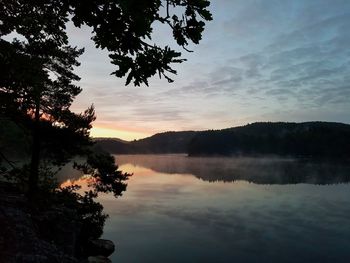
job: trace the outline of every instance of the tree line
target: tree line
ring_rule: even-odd
[[[143,154],[186,153],[190,156],[206,155],[204,156],[221,155],[225,156],[234,155],[261,155],[266,154],[287,156],[314,157],[350,157],[350,125],[341,123],[323,122],[290,123],[286,122],[258,122],[239,127],[217,130],[169,132],[159,133],[147,138],[131,141],[129,142],[111,138],[100,138],[96,139],[95,150],[118,154]]]
[[[188,153],[190,156],[201,155],[255,155],[267,154],[284,155],[306,157],[350,157],[350,125],[340,123],[320,122],[290,123],[279,122],[277,123],[255,123],[240,127],[221,130],[214,130],[199,132],[191,141],[188,146]]]

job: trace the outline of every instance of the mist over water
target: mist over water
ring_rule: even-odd
[[[99,201],[104,205],[106,213],[110,215],[104,230],[104,237],[113,240],[118,246],[112,257],[113,262],[350,262],[350,232],[349,223],[350,205],[349,164],[328,162],[309,162],[300,160],[273,158],[189,158],[184,155],[119,155],[115,157],[122,171],[134,173],[128,182],[128,188],[122,197],[115,199],[112,195],[100,194]]]
[[[291,158],[269,157],[188,157],[184,154],[182,155],[176,154],[170,155],[124,155],[116,156],[117,163],[121,165],[129,163],[137,167],[139,166],[147,168],[159,173],[176,174],[190,174],[205,181],[212,182],[216,182],[220,181],[227,182],[233,182],[238,180],[242,180],[258,184],[294,184],[298,183],[325,184],[346,183],[350,181],[350,164],[339,160],[327,160],[321,161]]]

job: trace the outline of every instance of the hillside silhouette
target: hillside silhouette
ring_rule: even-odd
[[[169,132],[159,133],[149,137],[142,139],[129,142],[125,141],[115,138],[96,138],[95,141],[96,142],[95,149],[104,151],[115,154],[134,154],[177,153],[187,153],[188,147],[189,144],[197,132],[193,131],[182,131],[180,132]]]
[[[110,138],[106,139],[100,138],[96,140],[95,148],[101,150],[116,154],[186,153],[190,156],[211,156],[220,155],[224,156],[239,155],[275,155],[309,157],[350,157],[350,125],[341,123],[325,122],[306,122],[300,123],[278,122],[256,122],[248,125],[219,130],[196,131],[170,132],[161,133],[142,139],[129,142]]]

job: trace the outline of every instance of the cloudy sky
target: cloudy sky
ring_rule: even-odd
[[[150,82],[150,86],[136,87],[124,85],[126,79],[119,79],[109,74],[116,69],[109,62],[107,53],[96,49],[90,38],[90,28],[76,29],[69,24],[70,43],[86,48],[80,59],[81,65],[76,71],[81,77],[80,85],[83,89],[72,107],[75,111],[82,111],[92,103],[96,106],[97,118],[92,131],[92,136],[115,137],[131,140],[148,136],[158,132],[168,131],[218,129],[241,125],[257,121],[306,121],[317,120],[350,123],[350,0],[212,0],[211,10],[215,19],[208,24],[202,42],[197,46],[191,46],[193,53],[182,52],[188,61],[175,67],[178,71],[178,75],[174,77],[175,82],[170,84],[155,77]],[[175,45],[167,29],[155,26],[154,40],[162,44]]]

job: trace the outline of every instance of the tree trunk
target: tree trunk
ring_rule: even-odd
[[[39,124],[40,118],[40,102],[39,99],[36,103],[34,122],[33,133],[32,137],[33,139],[32,147],[31,160],[30,166],[29,183],[29,195],[32,196],[35,194],[38,188],[39,173],[39,169],[40,147],[40,126],[39,128],[40,122]]]

